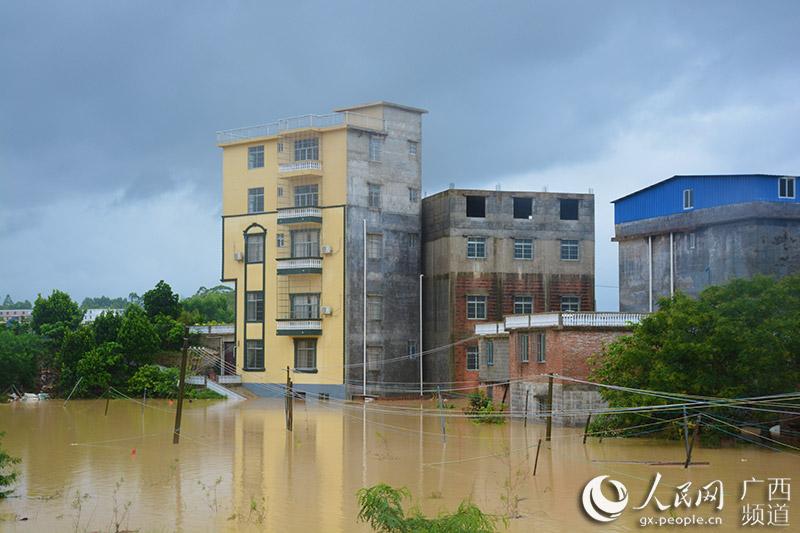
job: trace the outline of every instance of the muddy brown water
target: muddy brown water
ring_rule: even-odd
[[[293,432],[286,432],[283,401],[258,399],[240,403],[206,400],[186,403],[179,445],[173,444],[174,404],[150,400],[145,408],[133,400],[114,399],[105,414],[105,401],[46,401],[0,405],[0,431],[6,432],[1,445],[12,455],[22,459],[15,497],[0,502],[0,531],[138,531],[371,531],[366,524],[357,522],[356,491],[380,483],[407,487],[422,512],[431,517],[445,509],[452,511],[468,496],[485,512],[509,514],[508,502],[518,500],[518,518],[508,519],[508,531],[629,531],[667,528],[657,520],[696,520],[692,526],[674,529],[698,531],[739,529],[746,518],[744,505],[763,511],[763,522],[785,520],[791,530],[800,526],[800,503],[794,504],[785,487],[800,483],[800,450],[783,453],[752,445],[733,445],[719,449],[694,448],[693,460],[710,464],[689,467],[647,464],[685,460],[685,444],[647,438],[590,440],[583,445],[581,429],[554,428],[552,442],[540,448],[536,475],[532,476],[538,440],[544,437],[545,425],[515,420],[500,426],[478,425],[459,416],[459,409],[445,411],[446,445],[442,437],[442,421],[433,401],[359,404],[295,402]],[[599,492],[608,500],[621,500],[609,480],[624,484],[629,500],[618,518],[598,523],[584,512],[582,495],[589,480],[602,475],[610,476]],[[720,480],[724,508],[717,510],[714,501],[695,504],[699,488]],[[660,511],[652,500],[645,509],[634,509],[645,502],[657,473],[662,476],[653,496],[670,509]],[[676,506],[677,487],[687,482],[686,497]],[[696,525],[697,518],[721,520],[721,525]],[[746,497],[742,500],[743,481],[752,479]],[[641,526],[651,517],[655,523]]]

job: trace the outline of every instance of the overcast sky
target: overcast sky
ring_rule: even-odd
[[[800,174],[800,50],[797,37],[800,1],[577,2],[401,1],[390,2],[140,1],[72,1],[1,2],[0,25],[0,296],[32,300],[60,288],[80,303],[87,296],[142,294],[163,279],[183,296],[220,283],[221,150],[215,146],[215,132],[308,113],[325,114],[336,108],[383,100],[428,109],[423,119],[423,191],[432,195],[454,182],[457,188],[582,192],[592,189],[596,196],[596,270],[598,310],[618,310],[617,245],[613,243],[612,200],[673,175],[741,173]]]

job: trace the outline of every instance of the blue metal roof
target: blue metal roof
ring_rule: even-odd
[[[796,188],[800,184],[800,180],[795,179],[794,198],[779,198],[779,184],[781,178],[795,178],[791,176],[756,174],[748,175],[720,175],[674,176],[613,201],[615,205],[615,224],[643,219],[670,215],[697,209],[756,201],[800,203],[800,196]],[[689,189],[693,190],[693,208],[684,210],[683,198],[684,191]]]

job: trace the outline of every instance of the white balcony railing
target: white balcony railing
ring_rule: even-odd
[[[322,325],[321,320],[291,320],[287,321],[278,321],[277,328],[278,332],[292,332],[297,331],[320,330],[322,329]]]
[[[309,160],[285,164],[280,164],[278,169],[279,173],[306,170],[322,170],[322,163],[319,161]]]
[[[296,259],[282,260],[278,262],[277,267],[278,273],[282,270],[288,270],[309,268],[322,269],[322,259],[308,258],[305,259]]]
[[[315,207],[301,207],[303,208],[298,208],[278,209],[278,219],[287,219],[309,217],[315,217],[322,218],[322,212],[321,208]]]
[[[319,128],[346,125],[379,131],[386,131],[386,121],[376,117],[346,111],[346,112],[318,115],[311,114],[279,120],[273,123],[217,132],[217,143],[225,143],[276,135],[280,132],[312,127]]]
[[[197,325],[189,327],[191,333],[204,334],[212,334],[221,335],[234,334],[235,330],[234,325],[230,324],[223,324],[221,325]]]
[[[539,328],[564,326],[573,327],[626,327],[629,323],[636,324],[646,317],[648,313],[585,312],[583,312],[564,312],[560,313],[541,313],[529,315],[519,315],[505,317],[505,329]]]
[[[496,322],[494,323],[483,323],[475,324],[475,335],[489,335],[502,334],[507,333],[504,327],[504,322]]]

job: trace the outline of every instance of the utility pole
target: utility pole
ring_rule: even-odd
[[[185,382],[187,361],[189,334],[189,326],[184,326],[184,341],[182,353],[178,400],[175,423],[173,440],[173,444],[179,443],[182,411],[182,407],[184,396]]]
[[[552,422],[553,414],[553,373],[549,372],[548,387],[547,407],[549,412],[546,421],[546,441],[550,441],[551,437]]]
[[[293,391],[292,382],[290,378],[290,369],[287,365],[286,370],[287,374],[286,391],[285,403],[286,415],[286,426],[288,431],[293,431]]]

